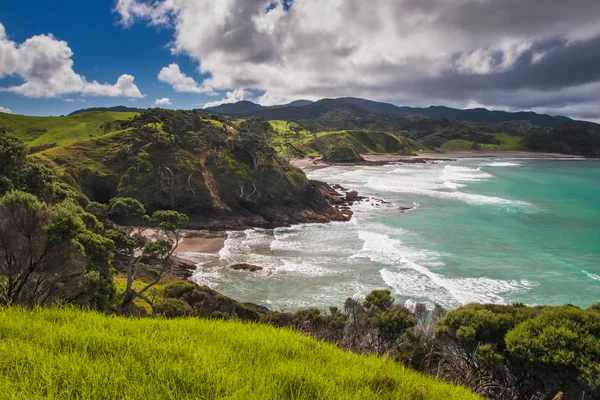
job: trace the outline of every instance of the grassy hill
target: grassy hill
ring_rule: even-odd
[[[4,128],[11,134],[26,142],[31,147],[41,146],[55,143],[59,146],[69,145],[79,140],[102,135],[105,133],[100,127],[108,121],[124,120],[137,115],[137,113],[125,112],[88,112],[72,116],[60,117],[37,117],[0,113],[0,127]]]
[[[354,355],[295,332],[260,325],[197,319],[163,320],[113,317],[71,309],[39,309],[31,311],[14,308],[2,308],[0,314],[0,398],[23,399],[217,399],[457,399],[463,400],[479,398],[467,390],[438,382],[384,358]]]
[[[329,132],[324,132],[319,134],[316,140],[312,137],[300,147],[309,155],[314,155],[326,152],[329,148],[339,146],[341,142],[347,147],[354,149],[358,154],[411,154],[425,147],[418,142],[401,136],[397,136],[388,132],[357,130],[355,131]]]

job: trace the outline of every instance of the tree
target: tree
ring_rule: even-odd
[[[80,297],[82,287],[85,283],[85,267],[84,248],[77,240],[78,235],[85,230],[84,224],[77,214],[77,206],[68,201],[49,207],[30,194],[17,191],[12,191],[0,198],[0,304],[15,304],[27,306],[50,304],[58,302],[71,302]]]
[[[369,310],[374,309],[381,311],[385,311],[393,305],[394,301],[389,290],[375,290],[367,295],[363,304],[364,307]]]
[[[258,171],[261,164],[264,159],[274,154],[272,147],[275,133],[269,122],[260,118],[251,118],[241,123],[239,131],[234,140],[236,146],[245,151],[251,156],[253,163],[253,170]]]
[[[521,323],[508,333],[505,338],[508,351],[526,361],[528,369],[533,372],[527,375],[527,382],[533,391],[542,391],[549,394],[554,394],[560,390],[569,398],[582,398],[583,393],[600,396],[600,314],[591,309],[585,310],[570,306],[549,308],[535,317]]]
[[[110,203],[109,216],[123,224],[118,230],[112,230],[107,233],[116,245],[117,249],[126,259],[125,273],[126,277],[126,285],[121,306],[122,311],[130,313],[133,309],[133,301],[140,298],[153,306],[153,301],[146,296],[146,292],[158,283],[171,271],[173,264],[172,258],[181,238],[181,227],[188,222],[187,216],[175,211],[157,211],[150,218],[142,204],[132,198],[113,198]],[[133,284],[139,272],[139,263],[146,258],[155,263],[156,275],[151,281],[146,283],[142,288],[137,290],[133,288]],[[151,222],[159,227],[159,239],[149,242],[144,235],[145,228],[139,226]]]
[[[19,190],[31,193],[44,200],[50,202],[54,202],[58,190],[55,186],[55,178],[53,172],[48,168],[39,163],[33,162],[27,158],[29,151],[26,145],[18,139],[10,135],[0,131],[0,196],[12,190]]]

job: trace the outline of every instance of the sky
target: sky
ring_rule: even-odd
[[[156,0],[23,0],[3,2],[0,12],[0,112],[31,115],[61,115],[82,108],[118,105],[190,109],[244,100],[270,105],[299,100],[351,96],[412,106],[443,105],[460,108],[483,107],[508,111],[527,110],[600,122],[600,0]]]

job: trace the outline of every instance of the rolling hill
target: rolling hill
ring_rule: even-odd
[[[30,148],[35,147],[49,145],[66,146],[81,140],[102,135],[106,132],[101,128],[105,123],[120,120],[126,120],[138,114],[131,112],[101,111],[103,112],[86,112],[70,116],[52,117],[38,117],[10,114],[0,113],[0,128],[4,128],[9,133],[27,143]]]

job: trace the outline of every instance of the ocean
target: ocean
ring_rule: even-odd
[[[600,160],[520,159],[464,159],[459,161],[434,164],[404,164],[381,166],[337,166],[310,171],[308,177],[345,187],[387,202],[369,201],[355,204],[355,217],[347,223],[309,224],[271,230],[256,229],[230,233],[220,254],[187,254],[200,264],[194,279],[238,300],[260,304],[275,310],[293,311],[299,308],[341,306],[347,297],[362,298],[373,289],[389,289],[398,301],[409,303],[422,302],[452,308],[473,302],[486,303],[522,302],[528,304],[560,305],[570,303],[584,308],[600,301]],[[265,270],[255,273],[233,271],[227,267],[239,263],[249,263],[262,266]]]

